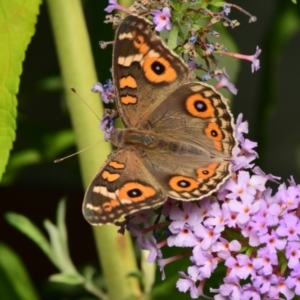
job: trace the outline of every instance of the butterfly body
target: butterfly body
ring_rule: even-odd
[[[130,148],[135,151],[141,156],[146,156],[151,154],[151,151],[155,151],[155,153],[159,153],[162,155],[170,155],[174,154],[179,155],[210,155],[207,152],[187,143],[180,141],[173,137],[168,137],[161,133],[156,133],[152,131],[148,131],[128,128],[130,129],[116,129],[111,132],[110,140],[115,147],[122,148]]]
[[[158,206],[164,203],[168,197],[184,201],[200,199],[213,193],[231,174],[231,158],[236,142],[234,131],[233,119],[228,107],[222,96],[207,84],[196,82],[185,83],[188,77],[188,69],[183,60],[166,47],[160,38],[152,33],[149,20],[136,16],[128,16],[120,25],[116,33],[113,60],[113,70],[117,110],[126,128],[122,129],[118,128],[112,130],[109,135],[109,140],[118,148],[110,156],[96,175],[86,193],[83,206],[84,217],[93,225],[114,223],[122,216],[131,214],[137,211]]]

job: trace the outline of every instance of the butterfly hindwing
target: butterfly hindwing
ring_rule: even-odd
[[[141,121],[141,128],[147,128],[152,131],[160,133],[167,137],[173,137],[180,141],[194,146],[206,152],[208,156],[213,156],[226,159],[232,157],[233,150],[237,142],[236,142],[232,115],[227,104],[221,94],[207,84],[197,82],[193,82],[182,85],[167,97],[153,112],[150,117]]]
[[[86,192],[83,204],[83,213],[88,222],[94,225],[105,224],[109,224],[114,222],[122,216],[130,214],[137,211],[162,204],[166,197],[165,192],[142,163],[140,157],[136,155],[136,152],[125,149],[123,150],[118,150],[112,154],[100,170],[91,183]]]

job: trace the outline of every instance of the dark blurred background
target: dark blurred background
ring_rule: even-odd
[[[41,228],[45,218],[54,220],[58,202],[63,196],[67,196],[67,227],[72,228],[69,232],[71,255],[77,267],[89,263],[98,265],[91,228],[82,217],[81,208],[84,193],[77,158],[73,157],[58,164],[53,164],[53,159],[76,152],[69,118],[65,103],[57,57],[46,5],[42,4],[35,34],[28,49],[24,63],[19,95],[17,135],[10,163],[0,188],[1,209],[0,228],[0,240],[8,244],[21,256],[35,283],[39,286],[44,284],[46,278],[57,271],[39,249],[29,240],[6,223],[3,217],[5,212],[12,211],[26,215]],[[259,18],[256,23],[248,24],[248,17],[233,10],[230,18],[241,21],[241,26],[229,31],[236,43],[240,53],[253,54],[258,45],[263,51],[260,57],[261,70],[252,74],[249,62],[243,61],[236,82],[238,94],[233,100],[233,110],[235,117],[240,113],[244,114],[244,119],[249,121],[249,139],[260,142],[258,150],[260,157],[258,164],[264,171],[281,177],[284,181],[292,175],[300,183],[300,92],[299,60],[300,46],[299,6],[287,1],[233,1]],[[111,49],[100,50],[98,40],[113,40],[113,32],[110,25],[102,24],[105,16],[103,9],[107,6],[108,1],[91,0],[83,2],[85,13],[99,79],[103,83],[110,77],[111,57]],[[49,146],[56,142],[63,151],[53,152]]]

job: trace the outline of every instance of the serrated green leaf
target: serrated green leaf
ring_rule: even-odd
[[[22,262],[18,256],[14,251],[4,244],[0,242],[0,291],[1,299],[32,300],[38,300],[39,298],[37,293]]]
[[[6,217],[7,222],[16,228],[28,237],[38,245],[41,249],[44,252],[54,265],[58,267],[57,264],[56,260],[53,254],[51,247],[49,243],[43,234],[29,219],[22,215],[15,213],[10,212],[5,214],[5,219]]]
[[[22,70],[22,63],[24,59],[26,49],[35,30],[35,26],[39,10],[40,0],[2,0],[0,8],[0,38],[1,42],[0,53],[0,130],[0,181],[3,174],[9,158],[9,153],[12,148],[13,142],[15,139],[17,98],[16,97],[19,87],[20,77]]]

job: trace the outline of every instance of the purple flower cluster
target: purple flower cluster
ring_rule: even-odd
[[[244,138],[244,134],[248,132],[248,123],[242,121],[242,114],[237,118],[236,127],[237,137],[240,145],[235,150],[233,160],[233,174],[215,194],[199,201],[189,202],[182,202],[169,199],[162,208],[161,213],[165,218],[162,222],[151,225],[151,217],[155,214],[153,210],[139,212],[127,221],[126,225],[130,232],[135,236],[140,247],[150,251],[148,262],[156,260],[165,279],[164,265],[189,255],[191,264],[185,272],[179,272],[181,278],[177,282],[177,289],[182,292],[190,292],[191,298],[205,297],[207,299],[291,299],[296,295],[300,295],[300,221],[299,216],[300,186],[291,179],[288,185],[281,184],[275,192],[269,187],[265,187],[268,180],[276,183],[279,178],[264,174],[253,162],[258,155],[255,151],[256,143]],[[226,269],[220,284],[214,286],[208,281],[214,271],[225,265]],[[163,258],[162,247],[174,247],[185,248],[184,253],[168,258]],[[152,233],[167,227],[168,231],[167,238],[161,241]],[[203,290],[205,283],[209,284],[211,294],[214,298],[203,295]]]
[[[115,93],[114,91],[114,87],[111,79],[108,79],[104,85],[103,83],[103,85],[99,82],[93,85],[93,86],[91,89],[92,92],[101,94],[102,101],[107,104],[110,103],[114,102]]]

